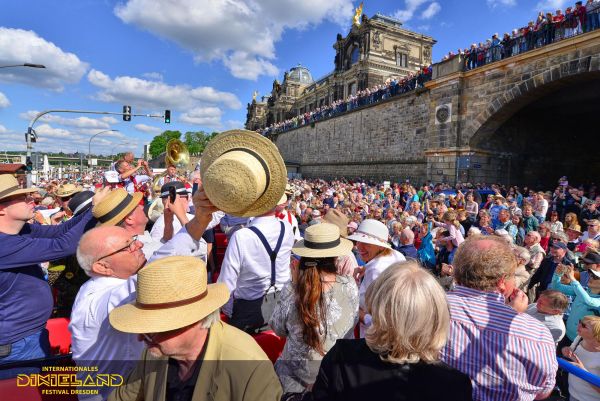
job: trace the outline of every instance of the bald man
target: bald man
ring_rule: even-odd
[[[414,233],[408,226],[401,231],[400,238],[400,246],[396,249],[400,252],[406,257],[417,259],[417,250],[414,245]]]
[[[98,373],[114,373],[126,375],[140,356],[144,345],[137,340],[137,336],[120,332],[112,328],[108,320],[108,315],[112,309],[122,304],[135,300],[136,273],[147,262],[142,250],[143,244],[124,228],[112,226],[102,226],[91,230],[82,236],[77,251],[77,259],[82,268],[90,278],[79,290],[73,306],[69,328],[72,334],[72,346],[73,358],[80,366],[98,366]],[[107,387],[104,399],[112,389]]]

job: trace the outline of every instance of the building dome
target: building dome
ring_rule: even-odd
[[[291,68],[288,74],[287,79],[291,81],[298,82],[302,84],[310,84],[314,82],[311,74],[309,70],[305,67],[298,65],[298,66]]]

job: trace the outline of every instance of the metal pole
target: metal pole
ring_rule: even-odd
[[[108,132],[117,132],[120,130],[110,129],[112,130],[107,130],[101,131],[97,133],[90,137],[88,145],[88,167],[92,168],[91,167],[91,163],[90,165],[91,159],[91,142],[93,138],[103,133]]]

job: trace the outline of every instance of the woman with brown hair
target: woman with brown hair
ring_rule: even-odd
[[[301,259],[292,259],[292,281],[284,287],[269,323],[277,335],[287,338],[282,354],[275,364],[275,370],[282,384],[285,400],[300,398],[304,392],[311,388],[316,378],[321,359],[339,338],[351,338],[357,321],[358,307],[358,289],[351,276],[340,275],[336,273],[336,259],[349,253],[352,249],[352,242],[340,237],[340,230],[335,224],[321,223],[308,228],[305,233],[305,239],[298,242],[291,251]]]

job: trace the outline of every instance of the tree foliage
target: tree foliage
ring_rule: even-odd
[[[209,134],[203,131],[196,132],[186,132],[184,138],[184,142],[188,148],[190,154],[197,155],[201,154],[204,150],[209,141],[219,133],[215,132]]]
[[[150,144],[149,151],[153,159],[157,157],[166,150],[166,145],[169,140],[174,139],[181,139],[181,131],[172,131],[168,130],[154,137]]]

